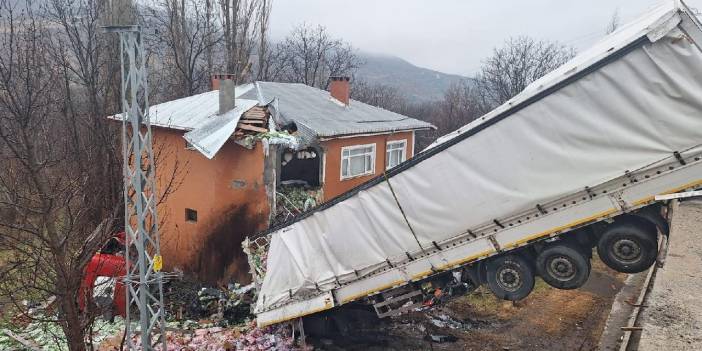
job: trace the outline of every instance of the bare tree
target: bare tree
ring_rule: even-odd
[[[100,28],[108,21],[134,21],[128,10],[131,6],[129,1],[121,0],[115,13],[105,6],[105,2],[96,0],[50,0],[42,8],[42,19],[51,29],[51,41],[46,47],[47,51],[60,71],[60,78],[64,88],[66,108],[61,111],[65,122],[74,124],[74,130],[84,127],[90,127],[90,132],[85,134],[85,139],[81,140],[75,132],[69,139],[75,148],[82,147],[81,143],[97,146],[94,158],[105,161],[97,165],[91,160],[76,158],[78,170],[85,173],[89,167],[100,173],[90,180],[92,189],[99,192],[95,193],[94,214],[96,220],[112,207],[104,208],[105,204],[116,203],[120,198],[120,165],[117,148],[117,135],[115,125],[104,117],[117,110],[119,98],[119,64],[114,47],[115,39],[103,35]]]
[[[208,85],[213,63],[212,49],[221,41],[221,33],[217,25],[212,22],[211,1],[193,0],[155,0],[146,8],[146,22],[153,27],[150,38],[151,49],[162,54],[154,56],[160,66],[166,68],[162,71],[164,81],[171,87],[180,88],[173,95],[161,97],[167,99],[189,96],[202,91]]]
[[[259,80],[266,80],[270,73],[271,57],[269,48],[270,44],[269,39],[269,28],[270,16],[272,9],[272,0],[260,0],[258,11],[259,37],[259,41],[257,53],[258,61],[256,78]]]
[[[383,84],[373,84],[361,79],[354,79],[351,91],[351,97],[356,100],[391,111],[399,113],[406,109],[408,102],[404,95],[395,87]]]
[[[233,73],[238,81],[245,81],[247,77],[242,77],[242,73],[250,73],[251,58],[257,45],[258,32],[260,28],[259,22],[260,20],[259,14],[268,15],[270,8],[268,4],[268,10],[261,12],[261,7],[260,0],[219,0],[221,20],[223,31],[223,38],[225,45],[225,66],[228,73]]]
[[[71,67],[56,59],[54,46],[59,39],[56,25],[29,1],[16,4],[8,0],[0,0],[0,27],[4,28],[0,36],[0,165],[0,213],[11,213],[0,218],[0,251],[9,258],[0,269],[0,296],[9,301],[27,318],[38,318],[60,324],[71,350],[86,349],[85,337],[97,312],[91,308],[80,309],[77,302],[84,270],[93,255],[112,233],[116,212],[112,211],[98,220],[94,216],[95,198],[103,193],[91,179],[102,176],[100,167],[85,167],[89,163],[95,164],[104,157],[95,137],[92,111],[101,109],[94,106],[87,106],[84,112],[68,112],[76,109],[74,84],[86,84],[88,73],[67,71],[72,68],[93,66],[79,64]],[[48,300],[50,296],[55,296],[56,315],[33,316],[26,313],[26,308],[20,303],[20,299]],[[80,103],[95,104],[91,96]],[[89,52],[83,58],[73,57],[73,61],[93,56]],[[82,89],[90,90],[89,83]]]
[[[481,100],[481,96],[474,82],[468,78],[454,83],[446,90],[442,98],[436,101],[431,102],[411,103],[397,88],[383,84],[372,84],[362,80],[355,80],[352,89],[352,97],[356,100],[431,123],[437,127],[433,130],[421,131],[416,134],[416,149],[422,149],[427,146],[438,137],[454,130],[474,120],[482,115],[485,110]]]
[[[272,9],[272,0],[149,0],[144,7],[144,19],[149,35],[150,64],[156,80],[163,83],[157,87],[169,86],[169,89],[153,90],[157,102],[188,96],[204,91],[209,85],[211,75],[220,72],[233,73],[239,82],[266,76],[273,55],[269,53],[268,28],[270,13]],[[252,71],[252,59],[255,54],[259,56],[256,73]],[[171,87],[179,87],[176,91]]]
[[[258,58],[259,62],[257,69],[257,74],[256,76],[257,80],[266,81],[285,81],[287,68],[285,61],[285,53],[281,50],[281,45],[273,46],[268,41],[266,45],[266,50],[261,53]]]
[[[104,23],[107,25],[131,25],[135,24],[138,18],[137,8],[134,3],[134,0],[105,0],[99,2],[103,9],[102,13],[104,16]]]
[[[278,56],[279,74],[279,79],[283,81],[303,83],[307,85],[326,89],[329,76],[338,75],[353,75],[362,62],[351,45],[340,39],[332,38],[328,33],[325,27],[321,26],[313,27],[304,24],[295,28],[287,38],[276,47]]]
[[[619,8],[617,8],[612,15],[608,24],[607,25],[606,30],[606,34],[610,34],[614,32],[618,29],[620,25],[620,21]]]
[[[426,147],[438,137],[446,134],[478,118],[484,113],[486,109],[483,105],[481,95],[477,87],[473,81],[466,79],[452,84],[446,91],[442,99],[436,102],[422,104],[409,108],[407,114],[416,118],[422,119],[435,125],[437,129],[417,133],[417,148],[420,149]]]
[[[508,38],[503,47],[494,49],[493,55],[483,62],[483,65],[475,80],[483,99],[483,105],[489,109],[493,108],[505,102],[526,88],[529,84],[563,64],[575,55],[575,50],[553,42],[537,41],[528,37]]]
[[[210,34],[206,39],[205,59],[207,63],[206,65],[207,69],[206,72],[211,75],[213,74],[214,66],[214,49],[215,43],[213,34],[216,33],[216,23],[214,20],[214,0],[205,0],[205,32]]]
[[[0,257],[0,301],[8,314],[60,325],[63,333],[54,337],[57,343],[67,343],[70,350],[82,350],[93,347],[89,341],[95,318],[103,312],[81,288],[86,267],[94,255],[119,226],[115,221],[123,208],[122,195],[121,161],[117,155],[119,128],[105,118],[119,110],[119,57],[115,51],[114,38],[101,33],[100,27],[105,24],[127,24],[135,21],[129,0],[50,0],[36,4],[30,0],[0,0],[0,131]],[[180,166],[176,163],[171,174],[161,172],[160,202],[179,185]],[[31,314],[22,300],[47,301],[55,297],[53,313]],[[88,302],[82,308],[78,302],[82,297]]]

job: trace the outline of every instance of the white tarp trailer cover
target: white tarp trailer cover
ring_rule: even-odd
[[[672,2],[657,7],[640,19],[622,28],[560,68],[529,86],[525,91],[492,112],[443,138],[413,159],[377,178],[281,228],[272,230],[266,272],[255,308],[256,313],[271,310],[294,301],[304,301],[337,288],[338,284],[353,281],[358,274],[407,259],[407,253],[421,252],[420,245],[426,248],[498,219],[594,186],[669,157],[676,151],[681,152],[702,145],[702,34],[699,23],[682,3]],[[405,211],[406,221],[397,204]]]

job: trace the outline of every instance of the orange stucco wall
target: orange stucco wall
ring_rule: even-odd
[[[400,133],[332,139],[322,142],[322,146],[325,152],[324,179],[323,192],[325,202],[377,176],[382,174],[385,169],[386,159],[386,143],[389,141],[407,139],[406,159],[410,159],[414,154],[414,141],[412,132],[400,132]],[[375,169],[374,174],[361,176],[349,179],[341,180],[341,155],[343,147],[368,144],[372,144],[376,145]]]
[[[195,274],[199,279],[210,281],[232,278],[242,281],[249,279],[247,262],[241,248],[241,242],[245,236],[266,228],[270,209],[263,178],[264,168],[264,150],[259,142],[254,149],[249,150],[229,140],[211,161],[197,151],[186,149],[182,131],[155,128],[153,132],[156,157],[156,169],[158,192],[163,193],[171,183],[172,191],[158,207],[161,238],[161,249],[166,269],[180,269],[187,273]],[[197,211],[197,222],[186,221],[185,212],[187,208]]]

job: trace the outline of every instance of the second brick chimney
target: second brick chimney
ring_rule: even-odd
[[[235,91],[236,83],[233,74],[214,74],[212,80],[212,90],[219,90],[219,115],[223,114],[235,108]]]
[[[350,97],[350,77],[346,76],[333,76],[329,78],[330,80],[329,90],[332,97],[347,106],[349,105]]]

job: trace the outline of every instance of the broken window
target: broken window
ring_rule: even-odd
[[[405,161],[406,159],[406,140],[400,140],[396,141],[388,141],[386,145],[386,169],[392,168]]]
[[[312,187],[320,186],[321,164],[321,153],[317,150],[313,148],[306,149],[297,151],[290,149],[285,150],[281,156],[281,184],[296,185],[304,185]]]
[[[375,144],[367,144],[365,145],[361,145],[345,147],[342,148],[341,177],[342,180],[358,176],[370,174],[374,174],[375,154]]]
[[[185,211],[185,220],[188,222],[197,222],[197,211],[192,209],[186,208]]]

